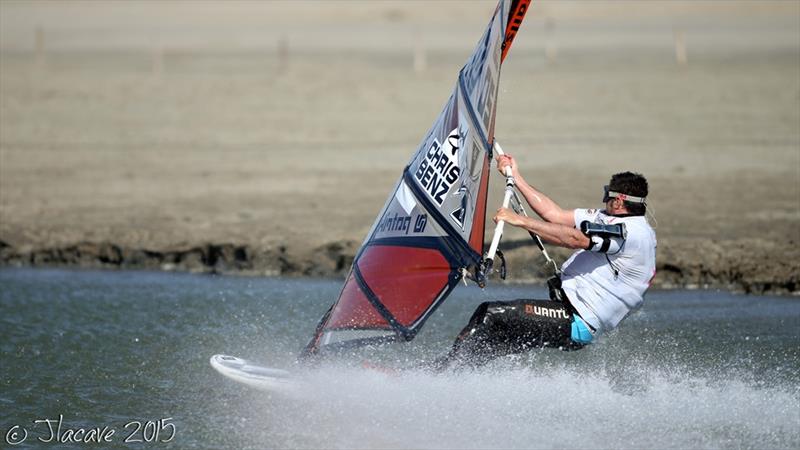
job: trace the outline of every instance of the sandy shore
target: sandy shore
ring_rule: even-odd
[[[91,4],[1,3],[0,26],[0,262],[4,265],[55,265],[288,275],[342,276],[403,167],[449,95],[457,72],[482,30],[492,6],[475,1],[456,15],[446,15],[449,3],[435,3],[422,14],[422,3],[338,3],[335,8],[322,4],[243,3],[224,11],[198,4],[182,22],[144,2],[93,8]],[[798,293],[800,273],[800,6],[792,2],[655,2],[670,7],[662,12],[640,5],[568,2],[566,6],[545,2],[528,20],[503,70],[496,136],[517,157],[527,178],[566,207],[598,207],[604,183],[613,171],[642,171],[651,181],[651,202],[658,220],[658,287],[718,287],[748,292]],[[503,241],[514,281],[539,280],[540,256],[523,233],[513,231]],[[494,177],[489,203],[497,206],[503,185]],[[177,16],[193,4],[175,3],[166,10]],[[685,43],[687,64],[675,53],[678,42]],[[306,23],[289,23],[294,14],[305,15]]]

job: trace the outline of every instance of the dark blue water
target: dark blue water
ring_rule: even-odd
[[[50,437],[47,424],[33,421],[63,417],[62,430],[115,429],[110,441],[94,447],[249,448],[579,448],[800,448],[800,302],[795,298],[740,296],[724,292],[694,291],[650,292],[644,308],[596,344],[580,352],[536,351],[523,356],[506,358],[482,370],[433,375],[419,371],[390,376],[343,363],[308,374],[308,393],[301,401],[254,391],[219,376],[207,363],[213,353],[233,354],[278,367],[292,368],[295,354],[306,344],[316,324],[340,290],[340,280],[263,279],[138,272],[106,272],[0,269],[0,422],[3,444],[29,433],[22,446],[59,447],[56,443],[39,442]],[[545,296],[540,287],[495,285],[484,291],[471,287],[458,288],[413,343],[370,350],[355,356],[402,366],[443,353],[480,301]],[[154,442],[123,443],[130,434],[131,439]]]

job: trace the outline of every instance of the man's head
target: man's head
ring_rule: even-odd
[[[636,215],[644,215],[646,212],[646,206],[645,199],[648,194],[648,184],[646,179],[640,174],[629,172],[622,172],[612,176],[610,182],[605,188],[604,200],[608,212],[612,214],[617,214],[626,213]]]

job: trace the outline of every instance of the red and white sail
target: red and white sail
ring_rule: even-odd
[[[460,72],[454,89],[447,103],[406,167],[359,251],[338,299],[322,319],[304,354],[314,354],[324,349],[396,339],[411,340],[434,310],[442,303],[461,280],[465,270],[472,273],[480,265],[483,251],[487,192],[501,64],[521,23],[530,0],[500,0],[488,25],[476,48]]]

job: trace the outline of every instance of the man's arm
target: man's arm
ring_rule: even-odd
[[[563,209],[550,198],[526,182],[519,172],[514,158],[509,155],[504,155],[498,159],[498,168],[503,174],[506,166],[510,165],[512,169],[512,174],[515,180],[515,184],[518,190],[526,200],[531,207],[540,217],[546,221],[555,224],[559,224],[574,227],[575,223],[574,214],[574,210],[567,210]]]
[[[590,245],[590,239],[573,226],[569,226],[556,223],[549,223],[529,217],[525,217],[517,214],[508,208],[499,208],[493,219],[496,222],[502,220],[511,225],[523,228],[536,234],[548,243],[555,245],[572,249],[587,249]]]

